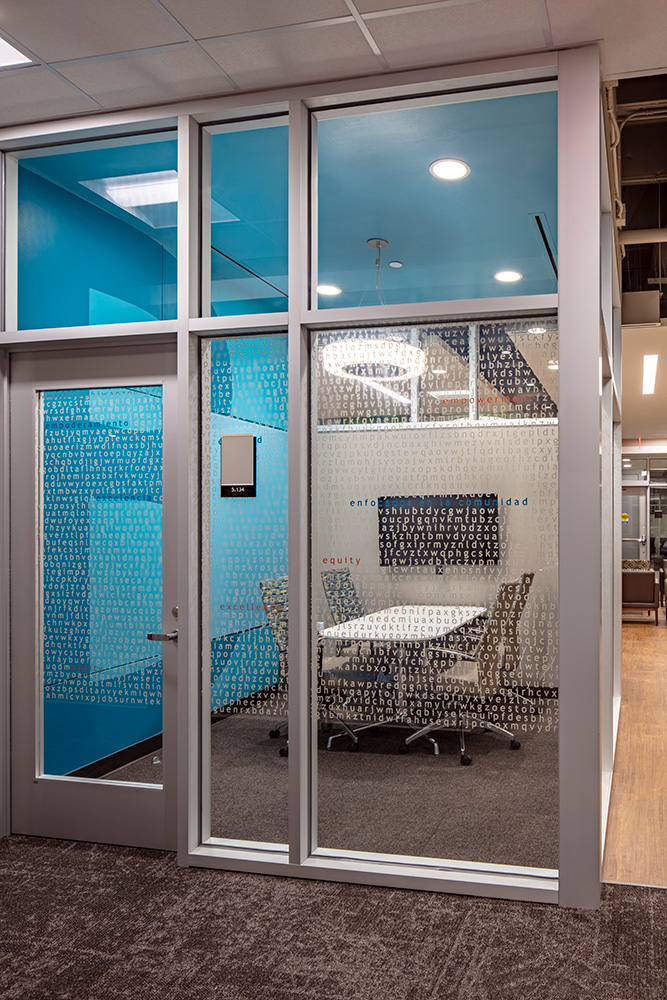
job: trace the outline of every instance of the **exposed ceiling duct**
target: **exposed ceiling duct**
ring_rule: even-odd
[[[610,153],[612,164],[616,222],[621,258],[622,289],[627,296],[650,292],[659,293],[659,317],[667,317],[667,297],[662,294],[667,282],[667,251],[662,245],[667,242],[667,74],[650,77],[621,80],[615,88],[607,87],[607,109],[610,126]]]

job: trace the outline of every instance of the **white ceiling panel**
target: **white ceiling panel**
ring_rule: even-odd
[[[428,11],[421,10],[369,21],[369,26],[377,43],[393,69],[445,64],[545,48],[545,44],[537,7],[535,0],[487,0],[487,2],[436,8]]]
[[[667,3],[661,0],[589,0],[585,3],[573,3],[569,0],[547,0],[547,7],[556,46],[603,39],[603,73],[608,78],[667,68]]]
[[[136,49],[175,42],[183,40],[183,33],[148,0],[115,0],[105,3],[87,0],[3,0],[0,4],[0,29],[6,32],[44,61],[49,62]]]
[[[241,88],[249,90],[375,73],[380,72],[381,66],[355,23],[309,28],[271,35],[246,36],[242,38],[202,43],[204,47]]]
[[[379,12],[404,8],[408,8],[412,6],[421,6],[431,3],[435,6],[452,6],[463,3],[469,3],[488,2],[488,0],[354,0],[355,5],[361,13],[366,13]]]
[[[108,109],[166,102],[200,96],[210,96],[229,93],[230,89],[224,78],[196,47],[192,43],[156,53],[92,62],[62,64],[58,67],[65,76]]]
[[[0,124],[4,125],[49,118],[65,116],[95,110],[95,106],[79,95],[64,81],[60,80],[48,69],[35,67],[19,71],[10,71],[0,72]]]
[[[351,15],[344,0],[277,0],[199,0],[162,0],[163,4],[193,36],[198,39],[265,29],[335,17]]]

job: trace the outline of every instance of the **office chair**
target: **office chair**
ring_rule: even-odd
[[[278,738],[283,730],[287,730],[287,661],[288,639],[288,577],[284,576],[275,579],[258,582],[264,608],[272,634],[278,650],[280,667],[278,682],[271,688],[269,698],[272,710],[269,714],[284,715],[285,719],[268,731],[271,738]],[[288,756],[288,748],[286,744],[278,750],[281,756]]]
[[[365,613],[353,582],[349,568],[338,570],[325,570],[321,572],[321,576],[323,587],[334,625],[338,625],[356,618],[362,617]],[[358,654],[360,650],[360,644],[340,641],[336,644],[336,655],[339,656],[348,650],[356,648]]]
[[[500,584],[494,607],[479,634],[460,635],[457,642],[446,646],[430,646],[429,653],[438,653],[448,665],[437,674],[434,686],[426,697],[435,703],[432,710],[437,717],[405,739],[405,750],[416,739],[438,729],[456,729],[458,733],[461,765],[472,763],[465,746],[465,726],[477,726],[509,737],[512,750],[520,749],[520,744],[511,731],[498,724],[499,709],[509,693],[504,687],[504,641],[508,621],[520,584],[516,580]]]

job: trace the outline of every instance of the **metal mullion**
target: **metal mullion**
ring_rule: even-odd
[[[212,190],[211,135],[210,130],[202,128],[200,134],[201,202],[200,206],[201,224],[201,240],[200,244],[201,264],[201,300],[198,315],[207,318],[211,316],[212,287],[211,268],[211,247],[212,241],[211,218]]]
[[[300,865],[309,857],[313,844],[315,789],[311,717],[310,616],[310,531],[309,504],[308,330],[300,324],[307,293],[308,247],[308,150],[309,116],[307,109],[299,100],[289,104],[288,203],[288,272],[289,276],[288,371],[288,552],[289,578],[288,681],[289,745],[288,827],[290,864]]]
[[[10,730],[9,637],[9,377],[9,358],[6,352],[0,351],[0,473],[2,477],[0,487],[0,836],[7,836],[10,832],[10,746],[9,739]]]
[[[600,349],[600,147],[599,50],[592,46],[559,53],[558,161],[559,329],[559,584],[559,718],[560,848],[559,903],[565,906],[596,908],[600,901],[600,657],[601,557],[599,452],[601,403],[599,381]]]
[[[302,316],[302,321],[311,329],[410,323],[427,324],[431,322],[472,321],[479,319],[509,317],[518,318],[555,312],[558,306],[558,294],[545,294],[541,295],[507,296],[486,299],[448,300],[420,303],[408,303],[373,306],[345,307],[307,310]]]
[[[178,763],[177,774],[178,796],[177,810],[179,863],[187,864],[189,853],[200,843],[201,801],[203,789],[201,785],[200,622],[199,434],[199,342],[189,332],[189,321],[195,310],[199,294],[199,225],[198,124],[192,119],[183,115],[178,122],[178,220],[177,309],[177,501],[178,505],[176,538],[178,574],[179,641],[178,646]],[[203,728],[210,736],[210,727]]]
[[[3,264],[3,308],[2,339],[5,340],[6,332],[16,330],[18,326],[18,162],[14,156],[4,154],[3,174]]]
[[[17,331],[15,326],[0,335],[0,346],[14,347],[26,344],[45,344],[64,342],[71,344],[78,342],[84,347],[91,346],[91,341],[112,339],[116,341],[120,339],[137,339],[145,337],[155,337],[176,333],[177,325],[175,320],[157,320],[119,325],[115,324],[107,324],[76,327],[62,327],[39,329],[29,329]],[[7,310],[8,317],[12,309],[10,292]]]
[[[189,324],[190,333],[199,336],[209,336],[217,334],[238,334],[284,332],[288,324],[288,311],[278,313],[265,313],[234,315],[213,317],[191,318]]]

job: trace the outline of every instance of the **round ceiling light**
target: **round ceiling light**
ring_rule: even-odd
[[[546,328],[542,326],[537,325],[529,328],[527,332],[533,334],[543,334],[547,332]]]
[[[467,177],[470,173],[470,168],[468,164],[461,160],[449,158],[443,158],[437,160],[430,164],[429,169],[432,175],[439,179],[448,180],[457,180]]]
[[[389,262],[389,267],[396,268],[401,268],[404,264],[400,261],[396,260]]]
[[[523,276],[520,272],[512,270],[502,270],[495,273],[494,277],[497,281],[506,282],[515,282],[521,280]]]
[[[319,294],[332,296],[336,295],[341,294],[341,288],[337,286],[329,284],[319,284],[316,288],[317,293]]]
[[[377,382],[385,382],[397,379],[405,379],[417,377],[423,373],[425,366],[425,355],[422,349],[405,342],[388,340],[350,340],[333,342],[324,346],[322,356],[323,368],[331,374],[352,378],[372,379]]]

